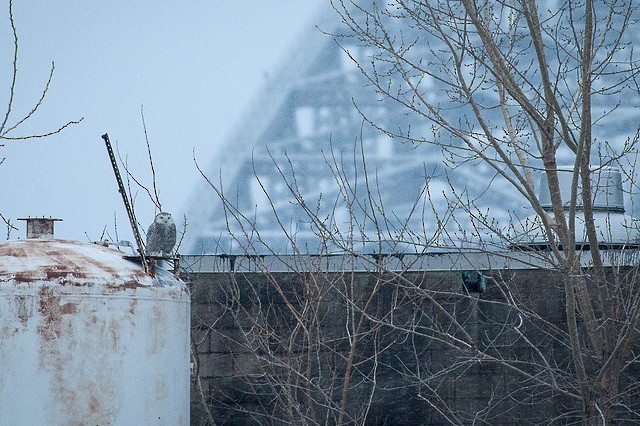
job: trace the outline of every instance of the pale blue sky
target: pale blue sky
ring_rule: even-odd
[[[176,213],[183,210],[199,177],[192,161],[193,149],[201,163],[209,164],[219,145],[230,132],[270,71],[281,61],[303,30],[313,27],[315,14],[328,0],[255,0],[175,2],[127,1],[92,2],[75,0],[57,1],[29,1],[15,0],[14,15],[20,39],[20,70],[15,108],[16,118],[31,107],[47,79],[51,61],[55,61],[55,75],[46,103],[20,134],[51,130],[63,122],[84,117],[84,121],[59,135],[43,140],[7,143],[0,153],[7,160],[0,167],[1,196],[0,212],[12,220],[27,216],[54,216],[65,220],[56,225],[56,236],[63,239],[98,240],[105,226],[114,239],[114,213],[117,218],[120,239],[131,239],[128,222],[101,137],[106,131],[127,157],[132,169],[145,183],[150,183],[140,109],[143,104],[164,209]],[[0,63],[0,100],[6,101],[9,74],[7,5],[4,0],[0,5],[0,27],[2,31]],[[138,219],[144,224],[151,223],[154,212],[152,203],[140,191],[137,202]],[[20,231],[12,233],[12,238],[24,238],[24,224],[18,221]]]

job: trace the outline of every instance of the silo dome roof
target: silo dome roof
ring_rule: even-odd
[[[140,265],[125,258],[123,252],[101,245],[62,240],[47,240],[27,239],[0,243],[0,281],[11,281],[16,284],[38,282],[55,282],[62,285],[81,286],[99,284],[128,287],[147,286],[158,285],[156,279],[145,273]]]

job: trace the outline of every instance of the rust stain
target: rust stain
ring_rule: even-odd
[[[62,315],[69,314],[73,314],[77,313],[77,304],[73,303],[67,303],[65,304],[60,306],[60,312]]]
[[[29,297],[24,296],[18,296],[15,298],[15,302],[17,305],[17,315],[19,320],[23,325],[27,323],[32,314]]]
[[[160,307],[156,306],[154,306],[153,311],[154,322],[157,324],[162,324],[164,321],[164,313]]]
[[[161,307],[157,304],[153,306],[153,325],[152,330],[148,338],[146,348],[146,352],[149,354],[156,354],[165,344],[165,336],[163,332],[164,328],[165,316],[163,311]]]
[[[140,282],[133,280],[129,280],[131,281],[126,281],[122,284],[110,284],[105,286],[108,288],[114,290],[123,290],[130,289],[145,288],[149,288],[149,285],[141,284]]]
[[[0,254],[4,256],[11,257],[27,257],[28,255],[27,250],[21,247],[9,246],[8,246],[3,249],[5,250],[0,250]]]
[[[61,333],[61,320],[62,318],[60,310],[60,295],[55,294],[53,290],[49,287],[42,287],[39,292],[39,299],[38,312],[42,315],[43,323],[37,327],[38,332],[46,342],[56,339]]]
[[[137,299],[133,299],[131,302],[129,309],[129,313],[132,315],[135,315],[135,312],[137,304]]]
[[[112,348],[115,353],[118,350],[120,342],[120,324],[115,320],[111,320],[109,327],[112,343]]]
[[[27,271],[16,273],[13,277],[13,281],[17,283],[31,283],[39,281],[54,281],[59,283],[62,285],[68,284],[75,285],[83,285],[75,280],[87,278],[89,277],[82,272],[65,270],[59,266],[56,266],[51,268],[44,267],[34,271]]]
[[[31,271],[24,271],[26,272],[21,272],[14,274],[13,279],[14,282],[19,283],[30,283],[43,278],[38,274]]]
[[[28,258],[33,256],[46,258],[47,262],[35,268],[13,273],[8,276],[16,283],[30,283],[42,280],[56,281],[63,285],[84,285],[84,282],[92,278],[112,277],[114,281],[120,280],[125,281],[125,285],[130,287],[139,285],[138,281],[150,278],[142,268],[138,267],[125,259],[119,252],[92,245],[87,252],[87,244],[69,241],[22,240],[7,244],[0,244],[0,257]],[[106,252],[105,260],[112,256],[112,260],[103,262],[92,258],[90,254],[93,249]],[[0,264],[0,275],[3,268]]]
[[[120,287],[129,288],[147,288],[150,286],[143,284],[142,284],[138,281],[130,280],[132,281],[125,281],[123,285]]]
[[[95,413],[99,411],[101,407],[101,405],[98,399],[93,395],[91,395],[90,397],[89,406],[89,411],[90,409],[91,413]]]
[[[43,268],[43,272],[47,280],[53,280],[68,279],[69,277],[76,278],[87,278],[87,274],[80,271],[74,270],[69,270],[61,266],[56,266],[51,269]]]

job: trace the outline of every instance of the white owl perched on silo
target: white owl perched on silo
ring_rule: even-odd
[[[148,255],[155,256],[170,256],[176,241],[176,226],[170,213],[165,212],[161,212],[156,215],[154,222],[150,226],[147,233],[147,239],[146,250]]]

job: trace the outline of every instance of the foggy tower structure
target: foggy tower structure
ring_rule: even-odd
[[[432,132],[431,123],[408,116],[398,103],[382,98],[365,80],[345,51],[364,63],[373,52],[355,39],[329,36],[345,32],[335,12],[328,7],[320,12],[289,51],[277,70],[269,78],[224,145],[222,151],[204,171],[211,182],[222,189],[225,196],[238,210],[225,212],[220,198],[210,186],[203,182],[197,189],[188,208],[189,233],[192,239],[190,250],[194,253],[241,254],[247,241],[251,240],[251,251],[289,253],[297,252],[282,228],[293,238],[299,252],[339,251],[339,247],[324,247],[308,217],[291,194],[288,184],[295,187],[311,210],[316,211],[329,227],[335,226],[347,235],[353,229],[353,250],[367,252],[377,251],[379,247],[374,241],[385,240],[385,251],[419,251],[437,225],[431,208],[446,209],[447,201],[444,195],[453,186],[462,193],[466,190],[484,194],[479,206],[491,207],[492,216],[500,220],[509,220],[509,211],[515,210],[524,216],[522,200],[515,200],[513,191],[506,185],[493,182],[489,193],[485,190],[495,174],[486,164],[478,163],[445,176],[441,149],[436,145],[404,143],[388,136],[363,120],[363,114],[374,123],[386,129]],[[372,212],[379,216],[383,207],[388,223],[379,237],[370,218],[371,206],[365,211],[367,193],[361,158],[361,142],[364,149],[370,188],[375,204]],[[336,162],[362,203],[352,203],[352,212],[344,201],[335,174]],[[232,215],[242,215],[251,225],[241,228]],[[398,239],[417,241],[418,245],[397,244]],[[260,234],[251,233],[250,239],[245,235],[254,225]],[[429,196],[422,190],[429,181]],[[434,96],[438,96],[438,89],[434,86]]]

